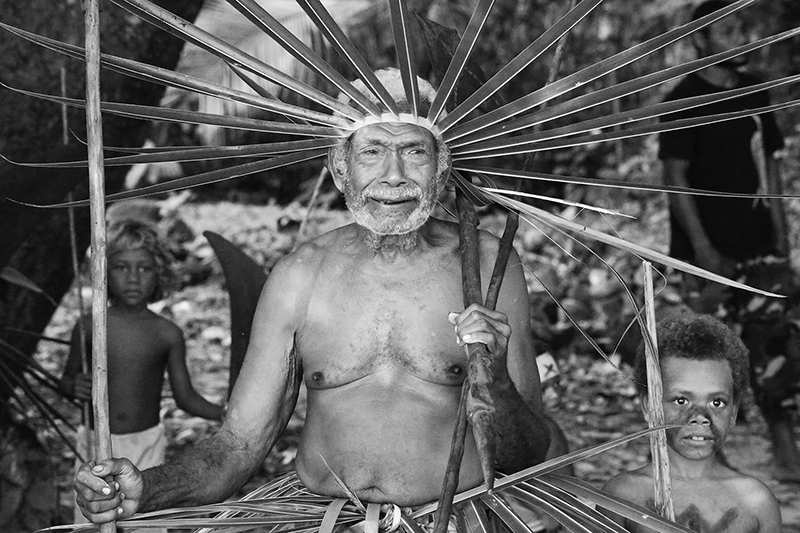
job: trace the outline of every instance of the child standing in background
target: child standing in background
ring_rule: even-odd
[[[660,323],[657,328],[658,353],[663,385],[662,400],[666,424],[682,426],[667,430],[667,441],[671,475],[673,503],[677,522],[699,533],[723,532],[732,533],[781,533],[780,508],[772,492],[758,479],[732,469],[719,460],[718,454],[736,420],[740,398],[748,383],[748,357],[746,349],[737,336],[725,325],[711,316],[687,314]],[[607,482],[603,490],[655,511],[653,466],[652,461],[641,468],[619,474]],[[647,381],[644,349],[641,345],[637,353],[635,378],[644,412],[648,410]],[[633,532],[651,531],[607,511],[611,518]]]
[[[108,230],[108,281],[107,350],[109,411],[113,454],[128,457],[142,470],[164,462],[167,442],[164,427],[160,420],[161,399],[165,370],[168,370],[171,388],[178,407],[191,414],[213,420],[223,420],[225,409],[204,399],[192,386],[186,362],[185,344],[182,332],[174,323],[148,309],[147,304],[163,298],[171,283],[170,257],[155,228],[145,223],[129,220],[111,225]],[[91,401],[91,375],[82,372],[79,325],[72,332],[71,349],[59,386],[64,395],[85,401]],[[91,331],[91,319],[87,318],[84,323],[85,331]],[[76,507],[76,521],[85,521]],[[84,450],[87,456],[91,457],[91,450]]]

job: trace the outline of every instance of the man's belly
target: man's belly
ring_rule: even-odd
[[[307,415],[296,462],[298,475],[306,487],[317,493],[335,496],[347,496],[336,478],[365,502],[389,502],[404,506],[420,505],[438,499],[441,490],[450,449],[460,388],[431,383],[415,378],[389,383],[369,376],[353,383],[332,389],[309,390]],[[471,430],[467,436],[464,457],[462,462],[459,489],[463,490],[479,485],[483,480]]]

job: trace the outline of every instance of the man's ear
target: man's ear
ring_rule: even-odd
[[[343,192],[343,177],[339,171],[334,161],[336,161],[336,152],[338,148],[335,146],[330,148],[329,147],[326,164],[332,176],[334,183],[338,190]]]
[[[438,197],[443,192],[450,177],[452,169],[452,159],[449,159],[447,168],[440,174],[438,179],[436,197]]]

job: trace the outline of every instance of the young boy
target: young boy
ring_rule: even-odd
[[[127,456],[141,469],[163,464],[167,442],[160,418],[161,398],[165,370],[168,370],[171,388],[178,407],[191,414],[212,420],[223,420],[224,407],[211,403],[198,394],[191,384],[185,356],[185,345],[181,330],[173,323],[149,310],[147,304],[163,297],[171,280],[170,257],[154,228],[143,222],[128,220],[111,225],[108,230],[108,282],[109,304],[107,319],[107,353],[110,429],[112,436],[112,449],[115,456]],[[86,401],[91,401],[91,375],[82,372],[79,326],[73,328],[71,349],[60,384],[62,392],[71,397]],[[84,322],[87,339],[91,331],[91,319]],[[76,521],[85,521],[76,507]],[[91,451],[82,450],[87,456],[91,457]]]
[[[663,406],[666,423],[683,426],[666,431],[672,483],[672,495],[677,522],[699,533],[721,532],[734,533],[781,533],[780,509],[774,495],[761,481],[732,469],[721,462],[718,455],[736,418],[740,397],[746,387],[748,378],[748,357],[745,347],[731,330],[715,318],[705,315],[685,314],[660,323],[657,328],[658,346],[663,384]],[[607,482],[603,490],[654,510],[654,487],[652,461],[637,470],[621,473]],[[644,350],[641,345],[637,354],[635,376],[644,412],[648,407]],[[608,512],[615,521],[634,532],[650,530]]]

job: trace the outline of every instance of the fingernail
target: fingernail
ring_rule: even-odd
[[[115,488],[117,490],[119,490],[120,487],[118,482],[114,482]]]
[[[123,509],[122,508],[118,508],[117,510],[117,514],[120,515],[123,513]]]
[[[463,336],[463,341],[468,342],[471,340],[472,336],[469,334],[467,334]]]
[[[92,472],[97,473],[101,472],[102,470],[102,466],[98,465],[92,467]]]
[[[110,494],[111,490],[110,487],[103,487],[103,490],[102,488],[101,492],[106,495]]]
[[[448,320],[452,322],[457,318],[458,314],[459,313],[451,312],[449,313],[448,314]]]
[[[125,498],[125,494],[121,492],[120,495],[121,499],[124,500]]]

